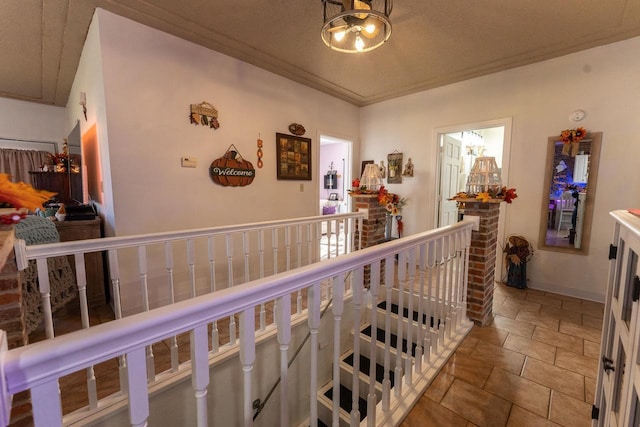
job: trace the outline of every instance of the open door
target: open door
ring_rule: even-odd
[[[457,203],[448,199],[454,196],[459,190],[460,169],[462,152],[462,142],[446,134],[442,135],[441,156],[442,156],[440,177],[438,225],[440,227],[453,224],[458,221],[458,216]]]

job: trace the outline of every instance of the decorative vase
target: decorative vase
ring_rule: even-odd
[[[391,240],[392,225],[393,221],[393,217],[390,213],[386,213],[385,234],[385,240]]]

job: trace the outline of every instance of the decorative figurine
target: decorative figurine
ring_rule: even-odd
[[[413,177],[414,173],[414,166],[411,160],[411,158],[408,158],[408,161],[404,168],[404,172],[402,174],[403,176],[412,177]]]
[[[380,172],[380,177],[384,179],[385,177],[386,179],[386,167],[384,164],[384,160],[383,160],[379,162],[381,163],[380,164],[379,168]]]

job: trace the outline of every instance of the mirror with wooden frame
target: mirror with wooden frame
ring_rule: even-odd
[[[588,132],[585,138],[567,147],[560,136],[549,137],[548,141],[543,198],[538,246],[539,249],[586,255],[588,254],[594,202],[596,194],[597,175],[602,137],[602,132]]]

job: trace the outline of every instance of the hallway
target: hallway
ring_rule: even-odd
[[[531,289],[521,290],[497,283],[494,293],[494,321],[489,327],[480,328],[475,326],[401,425],[402,427],[495,426],[523,427],[528,426],[551,426],[582,427],[591,425],[591,408],[594,397],[604,304],[597,303]]]

